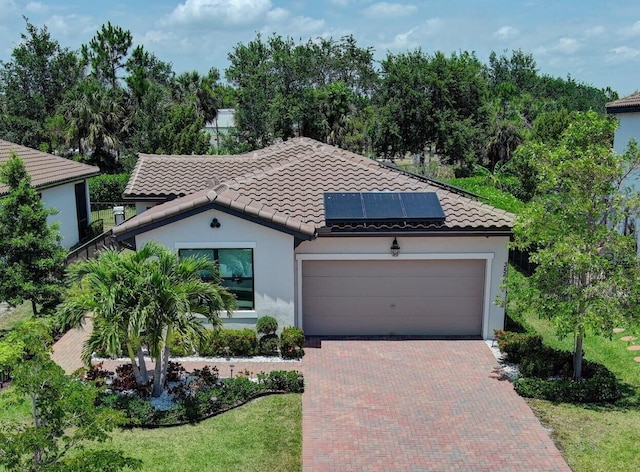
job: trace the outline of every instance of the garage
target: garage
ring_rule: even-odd
[[[303,327],[307,335],[390,335],[481,336],[483,315],[485,283],[485,259],[408,260],[302,260],[302,299]]]

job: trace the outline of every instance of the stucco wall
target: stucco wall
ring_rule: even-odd
[[[624,152],[628,143],[631,138],[635,138],[640,144],[640,112],[636,112],[632,113],[622,113],[616,114],[619,124],[614,137],[614,149],[616,153],[620,154]]]
[[[234,328],[254,327],[257,317],[267,315],[275,316],[281,328],[294,325],[294,240],[293,236],[214,210],[211,210],[136,236],[136,244],[138,248],[151,240],[158,242],[173,250],[184,248],[252,248],[254,260],[255,311],[236,311],[232,318],[223,320],[225,327]],[[220,228],[210,228],[210,222],[215,217],[221,223]]]
[[[489,266],[489,274],[486,280],[489,284],[486,290],[487,298],[485,302],[485,321],[483,325],[483,336],[491,340],[495,329],[502,329],[504,325],[504,309],[495,303],[497,299],[504,299],[505,293],[500,287],[508,262],[507,245],[510,239],[506,236],[486,237],[432,237],[398,236],[398,242],[401,248],[400,254],[397,259],[435,258],[446,259],[451,255],[451,257],[487,259]],[[296,250],[297,258],[319,254],[344,256],[351,254],[355,255],[370,254],[391,259],[390,249],[393,239],[393,235],[381,237],[321,237],[313,241],[301,243]],[[300,270],[300,265],[296,265],[296,273]],[[296,302],[300,294],[296,293]],[[301,311],[298,303],[297,312]]]
[[[39,191],[42,196],[42,200],[47,208],[54,208],[59,211],[57,215],[49,216],[48,220],[49,224],[56,222],[60,223],[59,231],[63,239],[61,244],[67,249],[76,244],[79,240],[74,186],[75,182]]]

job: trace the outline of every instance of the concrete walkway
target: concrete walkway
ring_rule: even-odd
[[[302,371],[305,376],[305,391],[303,398],[303,472],[342,471],[571,471],[558,450],[524,400],[517,395],[509,382],[500,380],[494,372],[496,361],[484,341],[329,341],[325,340],[305,349],[306,355],[302,361],[265,363],[227,361],[182,363],[187,370],[215,365],[223,376],[228,376],[232,367],[235,373],[246,370],[254,373],[281,369]],[[72,330],[54,345],[54,359],[69,373],[81,366],[80,351],[91,324],[83,330]],[[104,368],[114,370],[120,361],[105,361]]]

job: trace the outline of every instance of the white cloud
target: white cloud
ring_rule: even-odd
[[[330,0],[330,3],[340,7],[347,7],[349,4],[349,0]]]
[[[635,37],[640,36],[640,21],[638,21],[629,27],[625,27],[620,30],[623,36],[630,37]]]
[[[83,38],[80,42],[88,42],[85,37],[93,37],[101,25],[95,23],[89,16],[75,15],[75,14],[66,16],[54,15],[47,20],[45,22],[53,37],[61,36]]]
[[[363,10],[364,15],[369,18],[380,18],[384,19],[401,17],[410,15],[414,13],[418,10],[417,6],[410,4],[399,4],[384,2],[379,2],[368,7]]]
[[[17,6],[14,0],[0,0],[0,18],[6,17],[10,16],[10,14],[17,10]]]
[[[277,23],[286,21],[290,16],[290,12],[283,8],[275,8],[267,13],[267,19],[269,22],[273,22]]]
[[[42,13],[47,11],[48,7],[42,3],[38,2],[31,2],[27,4],[25,8],[26,8],[27,12],[32,13]]]
[[[563,54],[573,54],[578,51],[581,47],[580,43],[576,38],[562,37],[557,43],[551,47],[549,49],[555,52]]]
[[[392,42],[382,44],[383,49],[394,50],[402,50],[415,49],[418,45],[418,41],[415,40],[414,32],[415,33],[417,28],[413,28],[406,32],[397,34]]]
[[[201,24],[205,24],[231,28],[253,24],[267,15],[271,8],[271,0],[185,0],[185,2],[178,5],[168,17],[167,23],[172,24],[184,24],[188,25]]]
[[[620,46],[608,50],[609,54],[607,57],[607,61],[616,63],[619,62],[624,62],[635,58],[640,55],[640,50],[628,47],[629,46]]]
[[[503,26],[493,33],[493,37],[494,36],[502,40],[510,39],[518,35],[519,34],[519,30],[513,27],[509,26]]]
[[[585,32],[585,36],[590,38],[595,37],[602,36],[600,35],[604,34],[605,30],[604,26],[599,25],[591,28],[588,28]]]

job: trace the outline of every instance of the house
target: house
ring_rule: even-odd
[[[206,123],[205,130],[210,136],[210,144],[216,149],[220,148],[224,136],[229,134],[231,130],[235,125],[234,116],[235,118],[235,109],[218,109],[217,114],[213,121]]]
[[[238,296],[238,310],[224,324],[230,327],[253,326],[258,316],[275,315],[281,326],[301,326],[307,335],[398,335],[453,336],[492,338],[495,329],[504,328],[504,309],[494,302],[505,297],[500,283],[507,269],[508,244],[515,216],[471,199],[466,193],[419,176],[406,173],[371,159],[306,138],[296,138],[254,152],[236,156],[184,156],[140,155],[123,197],[135,203],[140,214],[113,229],[117,240],[135,249],[150,240],[157,241],[185,256],[198,255],[218,261],[224,285]]]
[[[49,217],[48,223],[60,222],[61,244],[67,249],[75,245],[85,236],[90,220],[90,204],[87,179],[100,173],[99,168],[70,160],[9,142],[0,140],[0,164],[6,162],[13,152],[23,160],[27,171],[31,178],[31,183],[39,193],[46,207],[58,210],[57,214]],[[0,198],[8,193],[8,187],[0,182]]]
[[[614,151],[619,154],[623,154],[631,138],[635,138],[638,143],[640,143],[640,92],[639,92],[623,98],[606,104],[606,113],[613,115],[619,120],[619,125],[616,131],[614,139]]]

